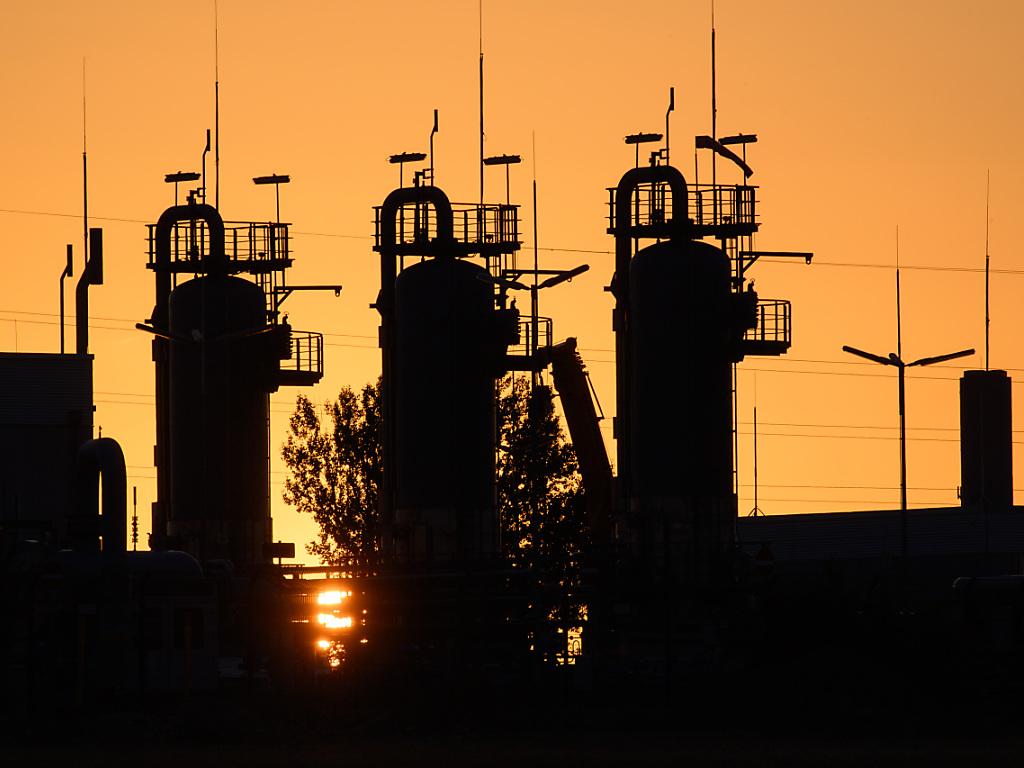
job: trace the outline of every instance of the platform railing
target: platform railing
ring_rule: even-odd
[[[289,227],[288,223],[260,222],[225,222],[225,256],[230,261],[246,263],[238,266],[245,271],[263,271],[267,268],[277,268],[277,262],[290,259],[290,246]],[[198,263],[208,254],[210,237],[208,228],[204,220],[178,222],[172,226],[170,236],[171,240],[170,267],[171,271],[187,271],[198,267]],[[151,269],[156,269],[156,225],[151,223],[148,227],[148,264]],[[262,270],[258,262],[264,262]]]
[[[532,317],[520,317],[518,327],[519,343],[508,348],[508,354],[513,355],[526,355],[531,352],[533,325]],[[543,349],[552,345],[553,341],[553,320],[549,317],[537,317],[538,349]]]
[[[280,370],[284,372],[299,373],[319,376],[323,376],[323,334],[319,332],[292,330],[290,342],[290,357],[280,361]]]
[[[686,216],[692,225],[704,230],[722,227],[739,227],[756,228],[757,222],[756,205],[756,187],[745,185],[697,184],[688,186],[688,194]],[[628,227],[658,227],[672,222],[675,212],[670,186],[663,182],[640,183],[634,190]],[[615,231],[616,188],[609,188],[609,231]]]
[[[466,247],[502,247],[506,249],[519,248],[518,205],[502,204],[474,204],[452,203],[453,235],[456,242]],[[432,205],[423,203],[409,203],[398,208],[396,223],[397,245],[428,244],[437,237],[437,224],[436,211]],[[378,250],[381,246],[382,223],[381,219],[382,207],[378,205],[375,209],[375,246]]]
[[[744,334],[744,341],[757,343],[768,342],[790,344],[792,328],[791,313],[791,302],[787,300],[773,299],[759,299],[756,308],[756,325]]]

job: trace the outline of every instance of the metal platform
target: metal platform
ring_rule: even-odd
[[[323,376],[323,334],[318,332],[292,330],[290,336],[290,357],[281,360],[278,376],[278,383],[283,386],[310,386],[319,382]]]
[[[682,226],[695,238],[713,237],[719,239],[749,236],[759,229],[756,211],[756,187],[747,185],[702,184],[688,185],[687,210],[681,220],[676,217],[670,188],[666,182],[641,183],[636,189],[628,234],[633,237],[658,238],[668,237]],[[616,188],[609,188],[608,234],[617,233],[614,219],[616,204]]]
[[[757,325],[745,333],[742,343],[743,355],[776,356],[785,354],[791,346],[792,323],[791,314],[791,302],[786,299],[759,299],[757,305]]]
[[[454,243],[440,243],[437,239],[436,211],[430,204],[410,203],[399,207],[396,225],[397,241],[391,247],[395,255],[435,255],[429,251],[437,250],[455,254],[459,257],[477,255],[489,258],[514,253],[521,247],[518,231],[518,205],[504,204],[478,204],[452,203]],[[374,250],[379,252],[382,247],[381,206],[375,206]]]
[[[285,272],[292,264],[289,230],[288,223],[258,222],[224,222],[224,248],[226,260],[225,274],[248,276],[264,291],[267,298],[268,320],[274,321],[278,318],[282,292],[286,290]],[[156,257],[156,224],[148,224],[148,270],[170,273],[176,285],[180,275],[188,276],[206,274],[208,262],[203,262],[210,249],[210,234],[205,221],[199,220],[177,222],[171,230],[171,250],[169,262],[161,266]]]

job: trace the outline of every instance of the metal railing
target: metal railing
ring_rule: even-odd
[[[756,187],[744,185],[699,184],[688,186],[688,195],[686,216],[695,227],[707,229],[733,226],[746,227],[756,227]],[[657,227],[672,222],[674,213],[671,189],[667,183],[659,182],[640,183],[634,190],[628,227]],[[609,231],[615,231],[616,188],[609,188]]]
[[[500,204],[471,204],[453,203],[453,235],[456,242],[467,247],[471,251],[494,246],[506,250],[519,248],[519,228],[518,205]],[[397,245],[427,244],[437,237],[437,224],[436,211],[432,205],[424,203],[409,203],[398,208],[396,223]],[[375,209],[375,247],[380,249],[382,225],[381,218],[382,207],[378,205]]]
[[[260,272],[278,268],[276,263],[290,258],[289,224],[268,222],[225,222],[225,256],[230,261],[241,262],[238,271]],[[171,229],[171,271],[186,271],[199,266],[199,262],[208,254],[210,238],[206,224],[203,220],[177,222]],[[156,268],[156,225],[151,223],[148,227],[148,263],[151,268]]]
[[[700,184],[689,186],[688,215],[697,227],[717,227],[733,225],[746,226],[756,225],[756,187],[743,185]]]
[[[289,359],[280,360],[280,371],[289,372],[323,375],[323,334],[318,332],[291,330],[290,353]]]
[[[744,333],[744,340],[750,342],[776,342],[790,344],[792,327],[791,320],[791,304],[789,300],[771,299],[759,299],[757,305],[756,326]]]
[[[278,317],[276,289],[285,285],[285,271],[291,263],[291,248],[288,224],[268,222],[225,222],[224,247],[229,273],[249,276],[263,290],[266,297],[268,321],[276,322]],[[204,274],[209,266],[203,262],[210,252],[210,233],[204,220],[178,222],[172,226],[170,237],[170,264],[158,265],[156,261],[156,224],[148,224],[148,267],[153,270],[168,271],[175,275]]]
[[[532,317],[520,317],[518,327],[519,343],[508,348],[508,353],[512,355],[527,355],[531,353],[533,324]],[[551,346],[553,342],[553,322],[551,317],[537,317],[538,349],[542,349]]]

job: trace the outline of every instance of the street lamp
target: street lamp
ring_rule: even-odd
[[[179,171],[172,173],[165,174],[165,183],[173,183],[175,186],[175,206],[178,206],[178,183],[183,182],[199,180],[202,174],[195,172],[183,172]]]
[[[257,185],[266,185],[273,184],[275,188],[276,218],[276,223],[280,224],[279,188],[281,184],[286,184],[290,182],[290,175],[271,174],[272,175],[254,177],[253,182]]]
[[[901,494],[901,554],[905,561],[908,553],[907,516],[906,442],[905,391],[905,369],[909,367],[921,367],[973,355],[976,351],[972,348],[948,354],[919,359],[905,364],[898,353],[891,353],[886,357],[863,351],[853,347],[843,345],[843,351],[882,365],[890,365],[898,368],[898,388],[900,428],[900,472]]]
[[[658,142],[662,140],[663,135],[659,133],[649,133],[641,132],[639,133],[627,135],[624,140],[627,145],[635,145],[635,167],[639,167],[639,145],[641,144]]]
[[[398,164],[400,172],[400,188],[404,186],[404,164],[408,162],[418,162],[426,159],[428,154],[420,152],[403,152],[389,156],[389,164]]]
[[[484,166],[504,165],[506,178],[506,204],[510,206],[510,182],[509,165],[521,163],[521,156],[512,154],[503,154],[501,155],[491,156],[483,159]]]

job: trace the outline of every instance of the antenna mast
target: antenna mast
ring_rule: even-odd
[[[714,0],[712,0],[711,5],[711,131],[712,139],[717,141],[717,111],[716,88],[716,44],[715,21],[715,9]],[[717,182],[717,153],[712,152],[712,181],[713,189]],[[715,220],[718,221],[718,194],[713,194],[713,208]]]
[[[900,277],[899,254],[899,227],[897,224],[896,229],[896,299],[897,321],[897,356],[902,359],[901,336],[901,300]]]
[[[985,238],[985,371],[989,370],[989,347],[990,325],[990,285],[989,281],[990,271],[989,234],[990,178],[990,169],[986,170],[986,215]]]
[[[479,118],[480,122],[479,131],[480,157],[479,176],[479,201],[482,206],[484,199],[484,58],[482,42],[482,10],[483,0],[479,0],[478,12],[479,30]]]
[[[87,123],[86,100],[86,60],[83,56],[82,63],[82,111],[83,119],[82,123],[83,135],[82,165],[83,175],[82,179],[83,183],[83,252],[84,264],[88,264],[89,249],[88,203],[87,168]]]
[[[533,168],[532,191],[533,215],[533,238],[534,276],[531,306],[531,338],[530,351],[533,356],[537,354],[539,345],[538,290],[539,279],[538,234],[537,178],[536,169],[536,143],[535,130],[531,134],[532,148],[532,164]],[[532,374],[531,381],[533,387],[538,387],[541,381],[539,371],[535,370]]]
[[[214,0],[214,13],[215,51],[215,109],[214,142],[215,166],[215,207],[219,212],[219,162],[220,158],[219,151],[219,22],[218,5],[217,0]]]

